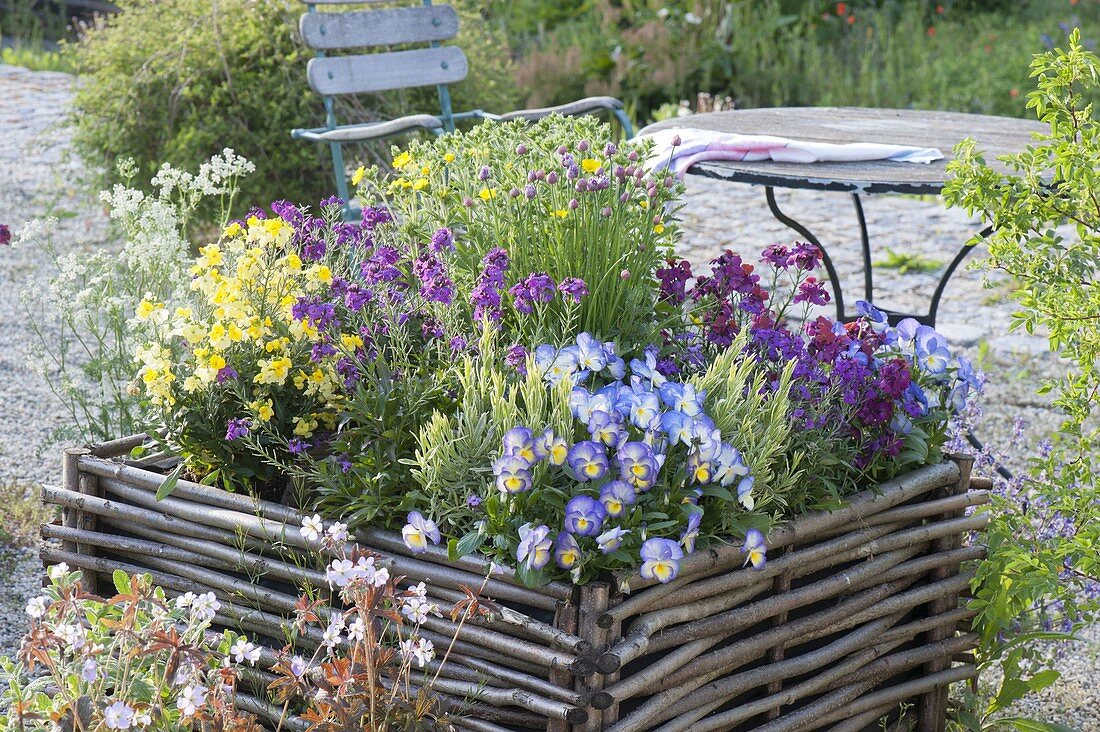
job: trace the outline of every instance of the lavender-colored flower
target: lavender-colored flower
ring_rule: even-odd
[[[747,475],[739,481],[736,489],[739,502],[743,505],[745,509],[750,511],[754,510],[755,502],[751,492],[755,482],[755,477],[751,475]]]
[[[980,375],[975,370],[971,361],[964,356],[959,356],[955,358],[957,363],[956,378],[958,379],[976,391],[980,392],[983,387],[982,381]]]
[[[475,494],[469,494],[466,498],[466,505],[471,508],[475,508],[480,506],[482,502],[481,497]]]
[[[644,442],[628,442],[621,447],[617,456],[620,469],[620,477],[638,491],[645,492],[655,485],[660,465],[657,457],[652,447]]]
[[[694,419],[690,416],[678,411],[668,411],[661,415],[660,422],[661,428],[666,434],[671,445],[680,444],[691,445],[694,423]]]
[[[557,351],[545,373],[545,379],[552,384],[557,384],[566,379],[574,382],[583,381],[588,372],[579,371],[579,365],[578,360],[579,352],[576,346],[570,346]]]
[[[288,452],[292,454],[300,454],[307,451],[311,448],[311,444],[300,438],[295,437],[288,441]]]
[[[247,417],[240,418],[230,419],[227,423],[227,428],[225,438],[226,441],[231,441],[250,435],[251,420]]]
[[[864,300],[857,300],[855,304],[857,313],[865,319],[871,326],[873,331],[880,334],[886,332],[889,328],[888,316],[882,311],[877,308],[871,303]]]
[[[527,375],[526,361],[528,354],[528,350],[523,346],[519,344],[514,344],[509,348],[504,361],[518,373],[523,376]]]
[[[617,353],[617,345],[611,341],[603,343],[605,355],[607,372],[612,378],[621,380],[625,375],[625,362]]]
[[[429,541],[433,544],[438,544],[442,538],[437,525],[434,521],[427,519],[417,511],[412,511],[407,516],[407,523],[402,530],[402,538],[406,546],[414,553],[421,553],[427,550]]]
[[[951,356],[946,339],[931,327],[922,325],[917,328],[915,336],[916,354],[917,363],[920,368],[932,374],[942,374],[946,369]]]
[[[533,527],[529,524],[525,524],[518,529],[520,539],[516,556],[518,561],[525,564],[529,570],[537,571],[546,566],[550,560],[553,543],[549,537],[550,529],[544,525]]]
[[[574,473],[578,481],[586,482],[600,479],[606,475],[609,469],[609,462],[603,445],[592,441],[582,441],[575,444],[568,452],[566,459],[567,463]]]
[[[631,530],[625,530],[620,527],[612,527],[595,538],[602,554],[610,554],[619,548],[625,536],[629,534]]]
[[[508,291],[513,298],[514,307],[521,313],[528,314],[532,312],[536,304],[549,302],[553,299],[556,287],[552,279],[545,273],[533,273],[522,281],[512,286]]]
[[[565,464],[569,450],[568,442],[561,436],[552,436],[548,446],[548,460],[551,465],[558,466]]]
[[[633,393],[629,410],[630,421],[640,430],[647,430],[660,429],[660,400],[656,393],[650,392]]]
[[[763,251],[761,255],[761,259],[766,262],[779,269],[786,269],[790,264],[789,258],[791,253],[788,247],[779,243],[767,246]]]
[[[583,297],[587,296],[589,292],[586,283],[582,279],[574,277],[562,279],[558,286],[558,289],[564,299],[571,299],[574,304],[578,304]]]
[[[453,336],[449,342],[449,347],[452,354],[459,354],[465,352],[469,346],[468,342],[463,336]]]
[[[627,439],[627,435],[622,423],[622,417],[618,412],[614,411],[609,412],[600,410],[595,410],[590,413],[587,426],[591,437],[594,441],[610,447],[616,447]]]
[[[686,464],[689,480],[701,484],[706,484],[711,482],[713,475],[713,464],[708,458],[703,449],[697,448],[689,452]]]
[[[599,501],[587,495],[579,495],[572,498],[566,505],[565,509],[564,528],[566,532],[580,536],[592,536],[599,533],[607,514],[604,505]]]
[[[630,368],[633,375],[643,379],[647,379],[652,385],[658,387],[665,381],[665,377],[656,369],[657,357],[654,350],[647,349],[645,355],[645,360],[633,359],[630,364]]]
[[[761,532],[755,529],[749,529],[746,533],[744,545],[742,551],[747,554],[745,564],[747,565],[751,563],[754,569],[761,569],[766,562],[766,543],[765,538]]]
[[[674,382],[665,382],[659,386],[659,391],[662,402],[670,409],[675,410],[691,417],[701,414],[703,410],[702,406],[705,398],[705,392],[698,394],[692,385]]]
[[[575,538],[569,533],[565,532],[558,533],[555,543],[556,545],[554,554],[555,562],[560,569],[571,570],[582,560],[582,553],[579,545]]]
[[[912,318],[905,318],[899,322],[895,329],[899,341],[906,343],[911,342],[915,340],[917,330],[921,326],[919,322]]]
[[[595,372],[601,371],[607,364],[607,355],[602,343],[586,332],[581,332],[577,338],[577,362],[580,369]]]
[[[635,491],[631,485],[621,480],[611,480],[600,489],[600,499],[608,515],[616,518],[625,514],[627,507],[633,505],[636,499]]]
[[[715,460],[713,480],[724,486],[728,486],[749,474],[749,468],[744,462],[742,454],[731,444],[723,443],[718,450]]]
[[[662,583],[667,583],[675,579],[679,570],[679,561],[683,558],[684,554],[679,544],[672,540],[663,538],[652,538],[644,542],[640,551],[640,556],[643,562],[639,570],[642,577],[650,580],[655,579]]]
[[[815,269],[819,264],[822,258],[821,250],[816,246],[812,244],[804,242],[796,242],[790,253],[789,263],[799,269],[805,271],[809,271]]]
[[[687,525],[680,537],[680,543],[688,555],[694,553],[696,543],[699,533],[702,516],[702,512],[694,512],[689,515]]]
[[[529,428],[520,426],[510,429],[503,437],[504,456],[519,457],[531,465],[546,456],[545,452],[540,452],[533,433]]]
[[[506,494],[514,494],[524,492],[531,488],[533,479],[530,462],[518,456],[512,455],[505,455],[493,462],[493,471],[496,478],[496,484],[499,490]]]

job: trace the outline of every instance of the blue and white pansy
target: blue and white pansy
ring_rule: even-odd
[[[515,544],[517,561],[530,572],[544,568],[550,561],[575,579],[603,569],[631,566],[626,556],[633,555],[648,577],[664,582],[676,577],[681,557],[692,552],[705,532],[703,517],[707,486],[727,488],[747,510],[754,510],[754,479],[748,461],[705,412],[706,395],[692,384],[671,381],[658,370],[656,349],[649,349],[627,368],[614,343],[605,343],[585,332],[565,348],[545,344],[534,349],[535,367],[549,385],[571,384],[567,403],[577,426],[562,435],[541,425],[518,425],[504,435],[493,472],[507,519],[523,526]],[[550,533],[556,519],[560,530],[555,537]],[[554,519],[554,504],[561,513]]]

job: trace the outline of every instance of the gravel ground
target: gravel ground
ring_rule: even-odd
[[[93,247],[107,240],[109,228],[104,211],[73,184],[83,172],[78,161],[66,159],[66,130],[60,125],[74,80],[65,74],[36,72],[0,65],[0,221],[14,226],[31,217],[50,215],[60,218],[56,240],[68,247]],[[1062,368],[1042,339],[1007,332],[1012,305],[1003,281],[984,288],[982,274],[964,270],[955,276],[940,307],[939,328],[953,343],[975,357],[982,351],[989,380],[981,438],[991,445],[1007,444],[1016,418],[1027,420],[1032,443],[1051,431],[1059,421],[1046,399],[1033,394],[1037,379],[1058,374]],[[10,316],[0,321],[0,482],[20,481],[30,486],[59,480],[60,464],[56,445],[39,456],[52,431],[67,420],[41,377],[26,366],[25,350],[29,340],[18,292],[43,280],[49,263],[26,250],[6,250],[0,258],[0,308]],[[794,234],[769,215],[761,189],[689,176],[683,219],[686,233],[681,251],[698,266],[728,247],[750,258],[769,243],[793,240]],[[935,197],[874,197],[863,201],[877,261],[887,247],[945,262],[980,224],[959,211],[946,211]],[[1025,704],[1021,711],[1041,720],[1061,722],[1083,732],[1100,732],[1100,627],[1085,632],[1086,641],[1066,649],[1060,665],[1064,679]],[[778,190],[779,206],[814,231],[831,253],[850,300],[862,285],[857,223],[844,194]],[[17,649],[26,598],[40,585],[39,566],[34,549],[0,548],[0,656]],[[927,305],[939,274],[901,273],[880,267],[876,272],[876,302],[881,306],[918,312]]]

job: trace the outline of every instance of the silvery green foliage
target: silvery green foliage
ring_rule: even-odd
[[[196,175],[164,165],[152,180],[153,192],[148,194],[131,186],[136,169],[127,160],[119,164],[120,175],[127,181],[99,194],[108,207],[119,238],[93,251],[72,250],[54,236],[56,220],[37,220],[27,223],[16,236],[15,245],[34,247],[47,257],[52,270],[45,288],[33,282],[22,294],[28,324],[37,339],[27,356],[69,412],[70,424],[54,438],[97,441],[132,433],[137,427],[139,394],[132,382],[137,371],[132,354],[151,322],[135,320],[135,308],[143,298],[172,303],[188,284],[187,267],[190,246],[186,234],[193,215],[212,198],[223,213],[229,210],[240,177],[254,171],[252,164],[228,149],[203,164]]]

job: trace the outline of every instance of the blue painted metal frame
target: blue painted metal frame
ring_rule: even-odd
[[[322,128],[296,129],[291,131],[292,138],[327,143],[330,147],[336,181],[337,195],[345,202],[344,211],[345,218],[350,220],[358,217],[358,212],[352,208],[341,141],[326,141],[319,137],[323,132],[361,127],[365,125],[339,125],[336,120],[333,97],[326,95],[322,97],[326,115],[326,126]],[[496,121],[500,116],[478,109],[458,113],[454,112],[448,85],[439,83],[437,90],[441,111],[440,115],[435,115],[443,125],[442,131],[432,130],[438,134],[454,132],[456,128],[456,121],[474,119]],[[624,109],[612,109],[612,113],[621,126],[625,137],[630,138],[633,134],[633,129]],[[307,2],[307,12],[316,12],[315,4]],[[318,58],[326,57],[324,51],[319,50],[315,52]],[[432,7],[432,0],[422,0],[425,7]],[[439,42],[432,41],[429,46],[436,49],[440,46]],[[406,130],[396,134],[403,134]]]

